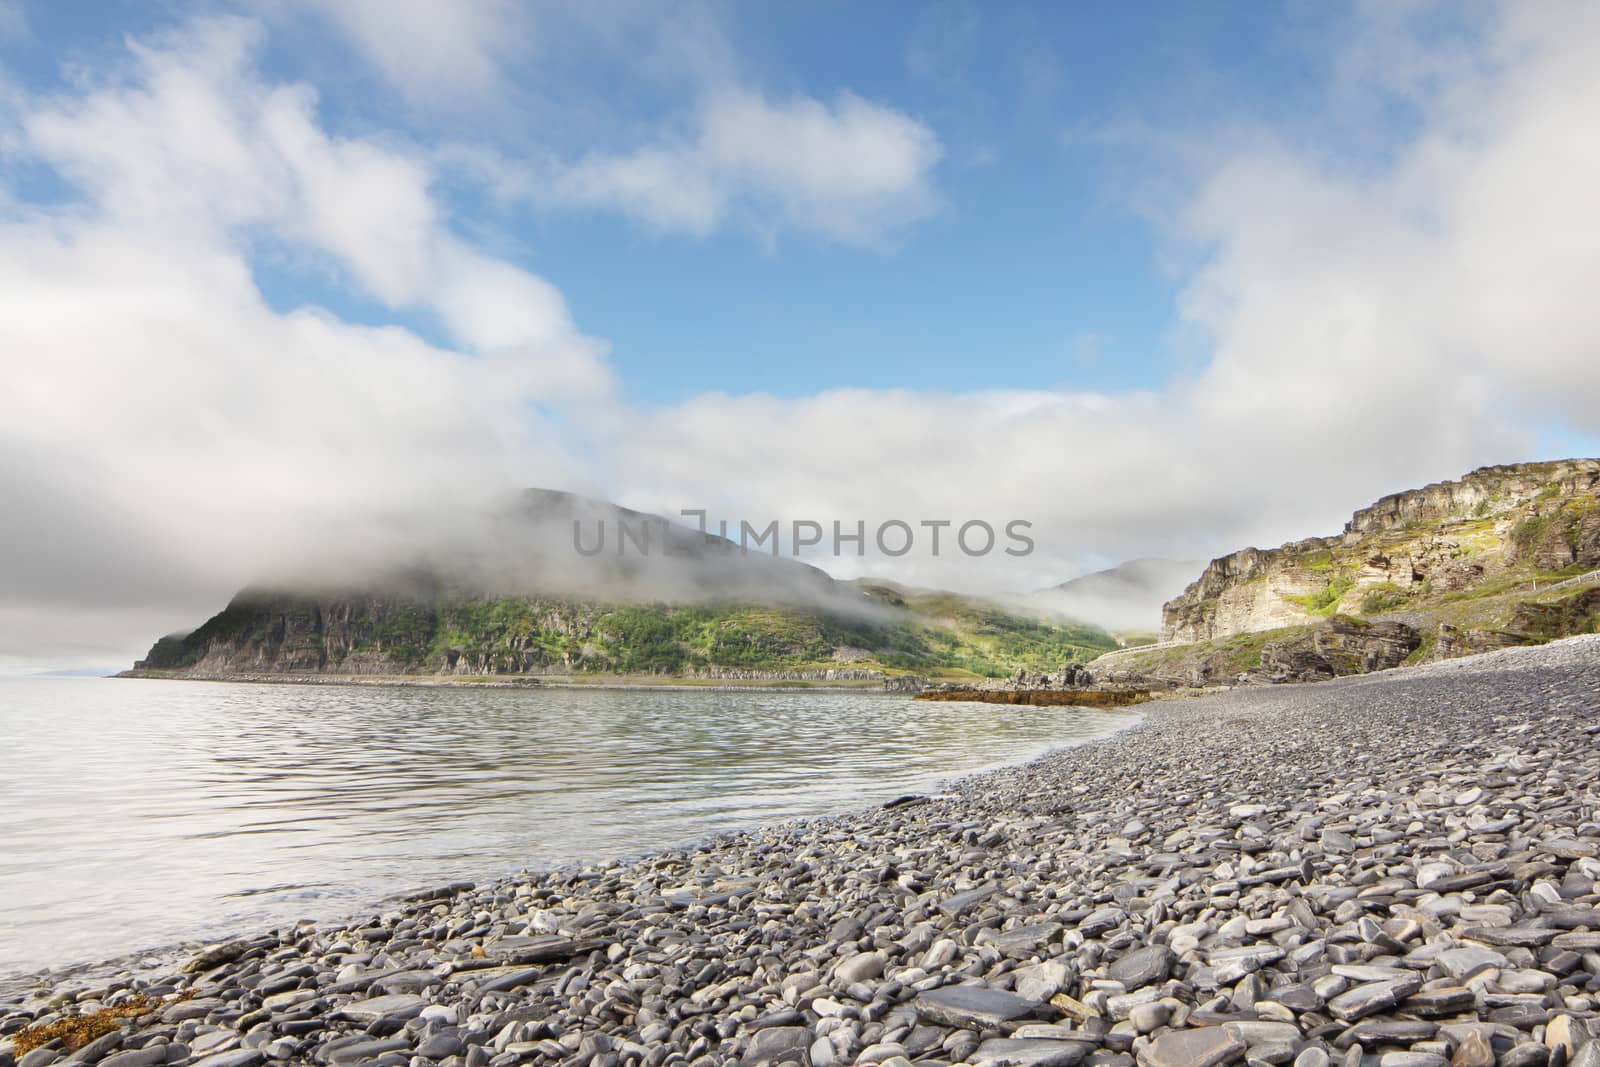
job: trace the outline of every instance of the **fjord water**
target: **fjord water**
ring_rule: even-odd
[[[1134,718],[1121,712],[912,701],[904,696],[841,692],[446,688],[221,684],[140,680],[0,679],[0,976],[151,950],[198,938],[250,932],[302,918],[330,920],[359,913],[404,890],[572,861],[632,855],[739,828],[881,802],[977,769],[1108,734]]]

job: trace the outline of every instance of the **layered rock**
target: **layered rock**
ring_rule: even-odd
[[[1163,608],[1162,640],[1194,642],[1311,623],[1334,614],[1372,614],[1455,593],[1470,592],[1525,573],[1533,583],[1543,573],[1600,565],[1600,459],[1573,460],[1482,468],[1460,479],[1388,496],[1354,514],[1340,535],[1304,540],[1268,550],[1250,548],[1213,560],[1195,582]]]

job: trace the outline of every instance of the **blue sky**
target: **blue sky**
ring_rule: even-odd
[[[562,290],[577,323],[604,336],[627,396],[641,402],[674,402],[707,390],[803,395],[825,386],[944,389],[1085,387],[1113,392],[1160,383],[1174,372],[1173,303],[1179,284],[1145,215],[1172,166],[1158,142],[1197,115],[1277,115],[1321,109],[1329,37],[1346,31],[1347,16],[1324,4],[1200,9],[1187,5],[835,4],[788,8],[710,7],[704,17],[739,74],[774,97],[852,93],[916,118],[938,137],[937,212],[861,247],[798,231],[765,236],[746,226],[708,235],[668,233],[597,210],[551,211],[495,202],[473,178],[441,167],[436,177],[462,223]],[[634,57],[567,26],[572,39],[540,45],[541,27],[526,27],[531,71],[510,70],[506,98],[421,106],[400,101],[382,73],[362,66],[360,49],[307,13],[280,17],[261,55],[264,75],[316,85],[319,117],[331,132],[488,143],[509,153],[625,145],[624,129],[669,125],[691,104],[699,72],[667,69],[653,78],[629,73]],[[126,62],[126,40],[180,24],[197,9],[125,4],[28,6],[27,25],[2,51],[7,69],[31,91],[68,91],[85,73]],[[317,272],[287,270],[265,258],[254,269],[275,307],[318,304],[357,321],[387,321],[393,313]],[[433,331],[426,317],[401,318],[418,331]]]
[[[1600,241],[1600,151],[1588,102],[1600,96],[1600,10],[1590,3],[964,4],[795,5],[244,0],[81,5],[0,1],[0,354],[9,390],[0,426],[0,660],[114,661],[211,610],[244,582],[333,552],[368,560],[491,495],[530,484],[572,490],[667,514],[705,507],[715,519],[1031,521],[1039,549],[1026,559],[814,558],[833,572],[977,591],[1023,591],[1139,556],[1195,559],[1326,532],[1378,496],[1491,464],[1600,451]]]

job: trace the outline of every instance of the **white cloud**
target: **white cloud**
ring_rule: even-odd
[[[410,104],[424,108],[482,102],[503,94],[507,84],[504,65],[520,48],[532,42],[532,8],[515,0],[450,0],[442,3],[431,0],[252,0],[251,6],[268,14],[302,13],[327,20]]]
[[[26,633],[0,632],[0,659],[21,645],[68,648],[82,644],[81,612],[92,609],[105,619],[166,614],[168,627],[191,621],[245,580],[317,554],[356,559],[395,536],[373,517],[442,512],[493,491],[561,479],[567,472],[538,406],[607,396],[612,383],[599,346],[574,328],[559,294],[538,276],[472,248],[449,230],[431,196],[426,166],[380,144],[331,136],[319,124],[311,91],[262,81],[249,62],[260,35],[249,22],[197,23],[177,38],[140,46],[127,76],[72,97],[21,100],[21,148],[83,189],[81,203],[9,209],[0,219],[0,357],[7,386],[0,493],[17,504],[0,516],[0,618],[28,618]],[[355,289],[390,307],[436,316],[463,350],[436,347],[403,328],[357,326],[315,306],[286,312],[268,305],[255,278],[256,252],[263,246],[328,264]]]
[[[704,505],[732,516],[1028,518],[1037,523],[1039,552],[1027,561],[908,558],[880,566],[931,584],[1028,587],[1104,562],[1144,555],[1190,557],[1335,530],[1349,511],[1383,494],[1487,464],[1526,458],[1553,421],[1578,434],[1600,433],[1600,303],[1591,296],[1600,271],[1595,188],[1600,188],[1600,150],[1583,103],[1600,97],[1600,13],[1590,6],[1511,6],[1483,43],[1479,62],[1445,62],[1424,90],[1407,83],[1421,128],[1386,155],[1326,156],[1298,129],[1277,140],[1219,141],[1211,163],[1190,174],[1193,193],[1174,210],[1181,238],[1204,252],[1180,293],[1179,322],[1209,357],[1189,376],[1135,396],[833,391],[802,399],[712,396],[651,414],[616,465],[616,480],[631,500],[662,507]]]
[[[571,204],[615,208],[662,230],[704,235],[732,217],[766,235],[791,228],[850,243],[871,244],[932,213],[939,203],[930,176],[943,152],[937,137],[926,125],[900,112],[844,92],[830,105],[804,95],[774,102],[758,92],[724,88],[703,100],[690,134],[621,154],[594,154],[559,169],[550,189],[536,188],[532,194]]]

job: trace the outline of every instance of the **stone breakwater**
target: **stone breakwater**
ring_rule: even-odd
[[[948,795],[904,799],[880,809],[752,831],[648,858],[442,889],[349,924],[291,926],[211,947],[169,972],[53,990],[0,1009],[0,1060],[23,1067],[312,1064],[471,1067],[523,1064],[1052,1064],[1103,1067],[1568,1067],[1600,1067],[1600,637],[1406,671],[1154,705],[1141,724],[1115,738],[958,783]]]

